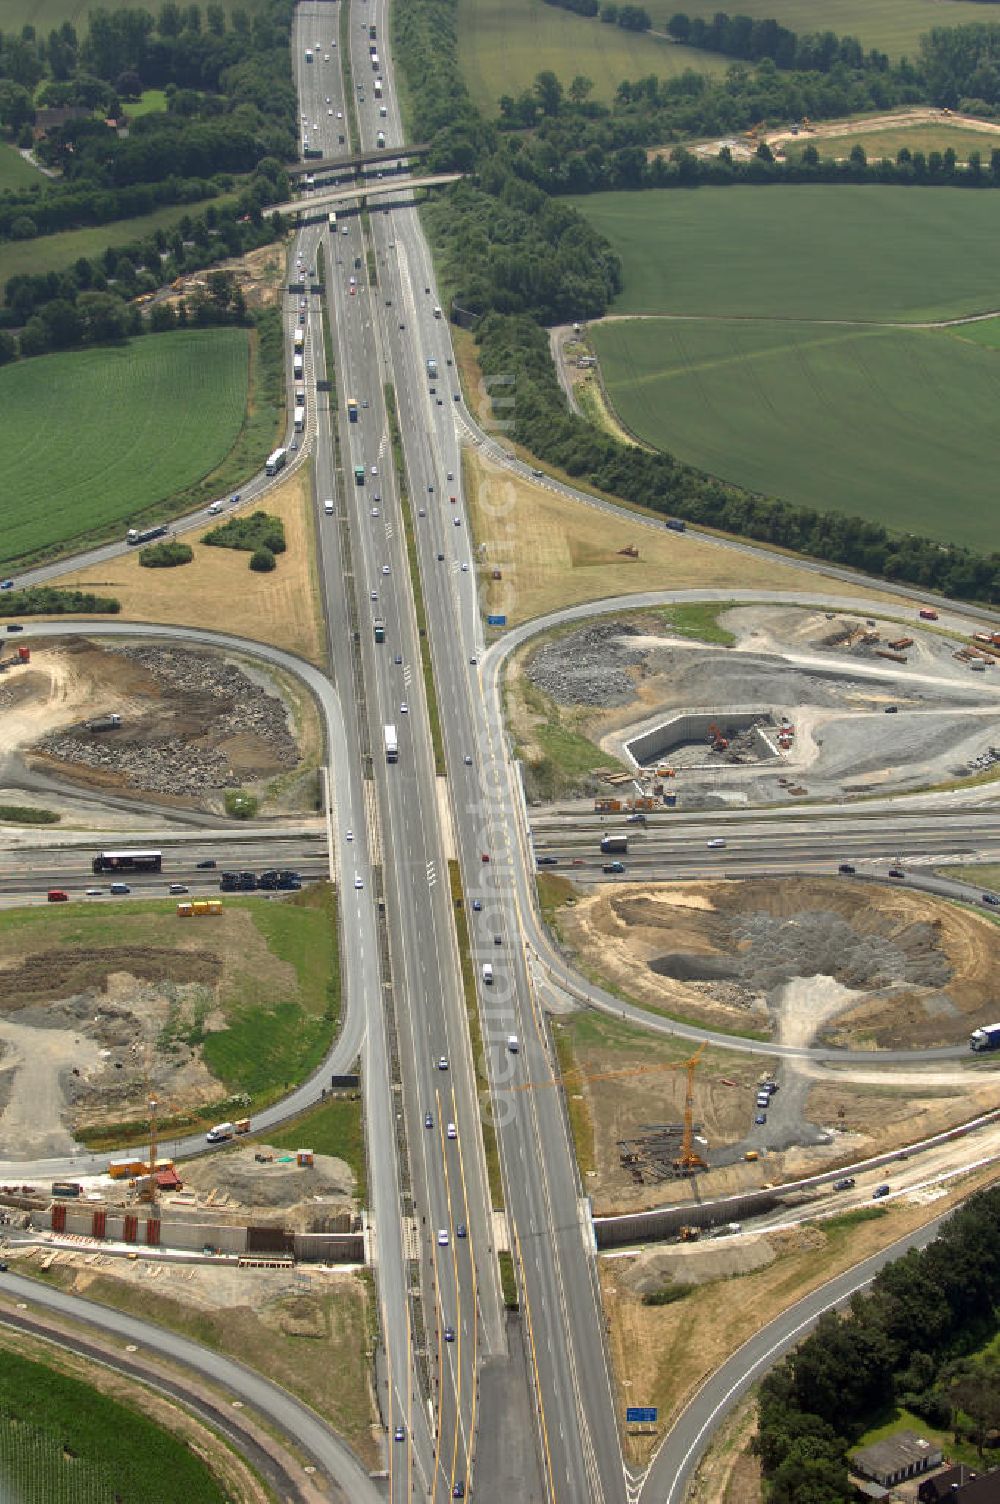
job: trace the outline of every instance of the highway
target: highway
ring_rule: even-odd
[[[460,441],[470,437],[513,470],[528,469],[477,430],[457,395],[447,321],[438,317],[430,255],[403,181],[395,180],[390,203],[300,229],[294,252],[304,273],[323,254],[334,371],[326,370],[322,302],[311,292],[287,296],[284,319],[290,377],[292,332],[306,320],[307,429],[296,462],[313,458],[315,520],[330,677],[266,645],[237,644],[305,678],[326,720],[332,801],[329,861],[339,879],[345,1000],[341,1032],[319,1072],[254,1124],[262,1128],[318,1098],[324,1080],[362,1060],[381,1347],[376,1362],[377,1395],[386,1432],[390,1499],[477,1497],[572,1501],[673,1500],[720,1408],[815,1311],[789,1315],[726,1366],[671,1433],[643,1484],[625,1469],[617,1426],[589,1214],[559,1093],[515,1090],[554,1071],[539,985],[669,1033],[777,1054],[807,1051],[735,1040],[647,1014],[579,979],[556,952],[536,912],[535,845],[503,726],[500,679],[508,654],[531,634],[593,612],[582,606],[516,630],[484,648],[473,549],[461,488]],[[737,826],[724,853],[693,850],[710,822],[644,831],[628,858],[649,874],[809,870],[817,838],[869,863],[896,858],[891,844],[907,834],[906,853],[994,849],[997,823],[961,810],[941,838],[922,817],[892,810],[849,828],[821,809],[792,827]],[[347,114],[337,50],[321,62],[341,10],[307,0],[295,9],[291,45],[302,120],[313,144],[331,156],[338,145],[336,111]],[[357,100],[363,151],[380,131],[401,149],[404,136],[391,77],[386,0],[370,0],[348,12],[351,77],[370,79],[368,25],[377,26],[386,98]],[[449,867],[458,861],[484,1043],[483,1058],[502,1173],[505,1215],[493,1218]],[[392,451],[387,395],[391,388],[398,414],[418,571],[442,724],[445,780],[436,769],[401,493]],[[513,1252],[523,1316],[524,1350],[508,1345],[495,1254],[501,1236]],[[774,591],[687,591],[600,603],[604,611],[684,600],[774,600]],[[94,636],[135,635],[234,645],[219,634],[100,621]],[[544,832],[561,864],[586,848],[596,876],[598,827],[582,820],[573,834]],[[82,1169],[73,1159],[38,1166],[0,1165],[8,1180]],[[342,1484],[349,1464],[311,1431],[308,1448]],[[784,599],[858,610],[858,599],[825,595],[818,591]],[[162,1145],[175,1157],[205,1150],[203,1139]],[[386,760],[384,727],[398,731],[399,761]],[[32,636],[61,636],[66,624],[29,624]],[[535,1415],[536,1445],[524,1436],[525,1396]],[[21,584],[65,574],[64,564],[32,572]],[[119,543],[91,552],[80,564],[124,553]],[[817,1058],[872,1059],[867,1053],[810,1051]],[[268,486],[260,477],[240,494],[257,502]],[[855,583],[862,577],[818,565],[805,567]],[[338,406],[315,387],[333,377]],[[114,1331],[119,1318],[101,1308],[98,1323]],[[491,1468],[477,1473],[477,1457],[488,1446]],[[347,419],[346,398],[358,401],[358,422]],[[588,506],[612,506],[559,486]],[[759,554],[752,546],[719,539],[718,545]],[[41,872],[64,870],[51,851]],[[375,641],[374,618],[385,623],[385,642]],[[25,1281],[26,1299],[50,1294]],[[880,1051],[879,1063],[914,1057]],[[367,1478],[349,1497],[370,1497]]]

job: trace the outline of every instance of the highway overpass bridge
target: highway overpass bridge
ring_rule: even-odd
[[[269,213],[277,212],[283,215],[298,214],[304,219],[309,218],[313,211],[325,211],[359,199],[363,200],[375,196],[386,196],[418,189],[447,185],[464,177],[464,173],[444,173],[418,178],[394,175],[375,181],[369,180],[336,189],[313,191],[303,198],[269,207]]]
[[[308,174],[324,174],[353,171],[367,165],[379,166],[385,162],[425,156],[431,148],[427,143],[401,147],[385,147],[349,155],[333,157],[321,157],[286,167],[289,178],[301,178]]]

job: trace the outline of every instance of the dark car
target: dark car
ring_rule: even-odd
[[[905,878],[905,872],[901,869],[897,867],[892,867],[888,869],[888,876],[895,879],[901,879]]]
[[[455,1342],[455,1330],[451,1325],[447,1325],[444,1329],[443,1337],[445,1342]]]
[[[215,869],[217,865],[216,860],[210,858],[198,862],[196,865],[196,870],[204,870]]]
[[[394,1440],[397,1442],[405,1442],[406,1436],[405,1428],[401,1425],[395,1426],[394,1435]]]
[[[1000,897],[992,893],[982,893],[981,900],[984,904],[995,907],[1000,906]]]
[[[898,707],[894,705],[884,707],[884,713],[889,714],[894,714],[898,713]]]
[[[460,1239],[465,1239],[467,1236],[467,1229],[465,1223],[459,1223],[456,1228],[456,1237]]]
[[[605,874],[624,874],[626,869],[623,863],[619,861],[603,864],[602,871]],[[578,864],[575,860],[574,865]]]
[[[424,1125],[426,1129],[431,1129],[433,1126],[433,1118],[431,1112],[425,1112]]]
[[[755,1125],[762,1125],[766,1124],[766,1115],[762,1113],[758,1113],[755,1117],[754,1121]]]
[[[856,1182],[854,1176],[848,1176],[835,1181],[833,1187],[835,1191],[844,1191],[854,1188]]]
[[[883,1184],[876,1187],[872,1194],[872,1199],[882,1199],[890,1194],[890,1188],[889,1184]]]
[[[482,909],[482,902],[478,898],[473,900],[472,908],[476,912],[480,912]]]
[[[539,866],[553,866],[558,865],[558,858],[551,856],[540,856],[537,860]]]
[[[459,1480],[454,1484],[452,1495],[453,1499],[465,1499],[465,1486],[463,1480]]]
[[[856,870],[853,865],[846,863],[841,863],[838,868],[838,873],[846,875],[854,875]]]

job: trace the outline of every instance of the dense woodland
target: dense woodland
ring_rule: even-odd
[[[949,1429],[974,1444],[982,1457],[987,1441],[1000,1443],[1000,1361],[994,1351],[1000,1295],[1000,1188],[977,1193],[942,1225],[939,1237],[924,1250],[913,1250],[878,1273],[868,1294],[854,1297],[847,1318],[831,1312],[821,1318],[813,1334],[767,1376],[762,1386],[758,1446],[772,1504],[845,1504],[856,1496],[847,1479],[846,1453],[870,1427],[889,1418],[895,1406],[903,1406],[936,1428]]]

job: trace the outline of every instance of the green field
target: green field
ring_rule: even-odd
[[[840,35],[854,35],[867,48],[878,48],[893,57],[917,55],[919,37],[933,28],[994,21],[995,6],[967,0],[825,0],[821,11],[809,0],[742,0],[737,4],[721,7],[712,0],[688,0],[675,4],[673,0],[650,0],[646,7],[653,19],[654,27],[663,28],[672,14],[679,10],[691,16],[700,16],[709,20],[718,9],[759,19],[774,19],[799,34],[830,30]]]
[[[724,479],[798,504],[873,518],[891,526],[990,551],[996,545],[996,478],[1000,464],[1000,438],[994,420],[1000,398],[1000,355],[952,332],[778,322],[628,320],[592,330],[609,392],[621,419],[640,437]]]
[[[4,490],[4,523],[0,553],[6,564],[99,532],[123,532],[130,518],[194,484],[214,470],[230,451],[243,423],[247,399],[249,336],[241,329],[209,329],[142,337],[124,346],[50,355],[17,363],[0,370],[0,466],[7,478]]]
[[[110,245],[119,246],[147,239],[159,228],[169,232],[185,215],[198,216],[212,203],[217,209],[230,200],[221,197],[190,204],[165,207],[145,215],[113,221],[108,224],[37,237],[31,240],[0,243],[0,289],[13,275],[64,270],[80,257],[97,258]]]
[[[722,73],[730,61],[720,55],[676,46],[661,37],[645,36],[579,16],[536,0],[459,0],[459,60],[463,78],[478,106],[491,117],[495,113],[498,99],[506,93],[515,96],[530,86],[538,73],[550,68],[567,86],[575,75],[582,74],[594,81],[594,98],[610,101],[620,81],[655,75],[669,77],[690,68],[702,72]]]
[[[1000,134],[995,130],[982,130],[939,122],[935,123],[904,125],[884,125],[867,130],[862,119],[850,134],[825,135],[821,130],[782,144],[787,160],[797,160],[808,145],[813,145],[823,158],[847,159],[854,145],[861,145],[870,161],[887,157],[895,160],[899,151],[905,147],[912,153],[920,151],[926,155],[934,151],[954,150],[960,163],[967,161],[969,153],[974,150],[979,151],[984,162],[988,163],[992,150],[1000,146]]]
[[[611,241],[623,259],[625,289],[614,305],[614,313],[669,313],[708,316],[811,319],[933,320],[1000,308],[1000,298],[992,265],[992,249],[1000,232],[1000,195],[865,185],[778,185],[769,187],[700,188],[689,192],[608,193],[569,199]]]
[[[0,1496],[16,1500],[65,1499],[89,1500],[127,1498],[131,1504],[158,1504],[164,1497],[164,1479],[170,1478],[169,1497],[185,1499],[186,1504],[223,1504],[228,1496],[187,1442],[174,1436],[139,1412],[75,1378],[5,1348],[0,1355]]]
[[[1000,399],[1000,319],[933,330],[904,326],[996,309],[1000,303],[989,269],[988,248],[1000,227],[1000,204],[986,196],[895,188],[811,185],[592,196],[575,202],[624,257],[625,289],[614,310],[653,317],[610,320],[591,329],[607,390],[622,420],[640,438],[731,482],[805,506],[865,516],[891,526],[989,551],[997,545],[993,520],[1000,441],[992,416]]]
[[[41,172],[24,160],[15,148],[6,144],[0,144],[0,191],[12,189],[17,190],[39,186],[44,186],[47,180]]]

